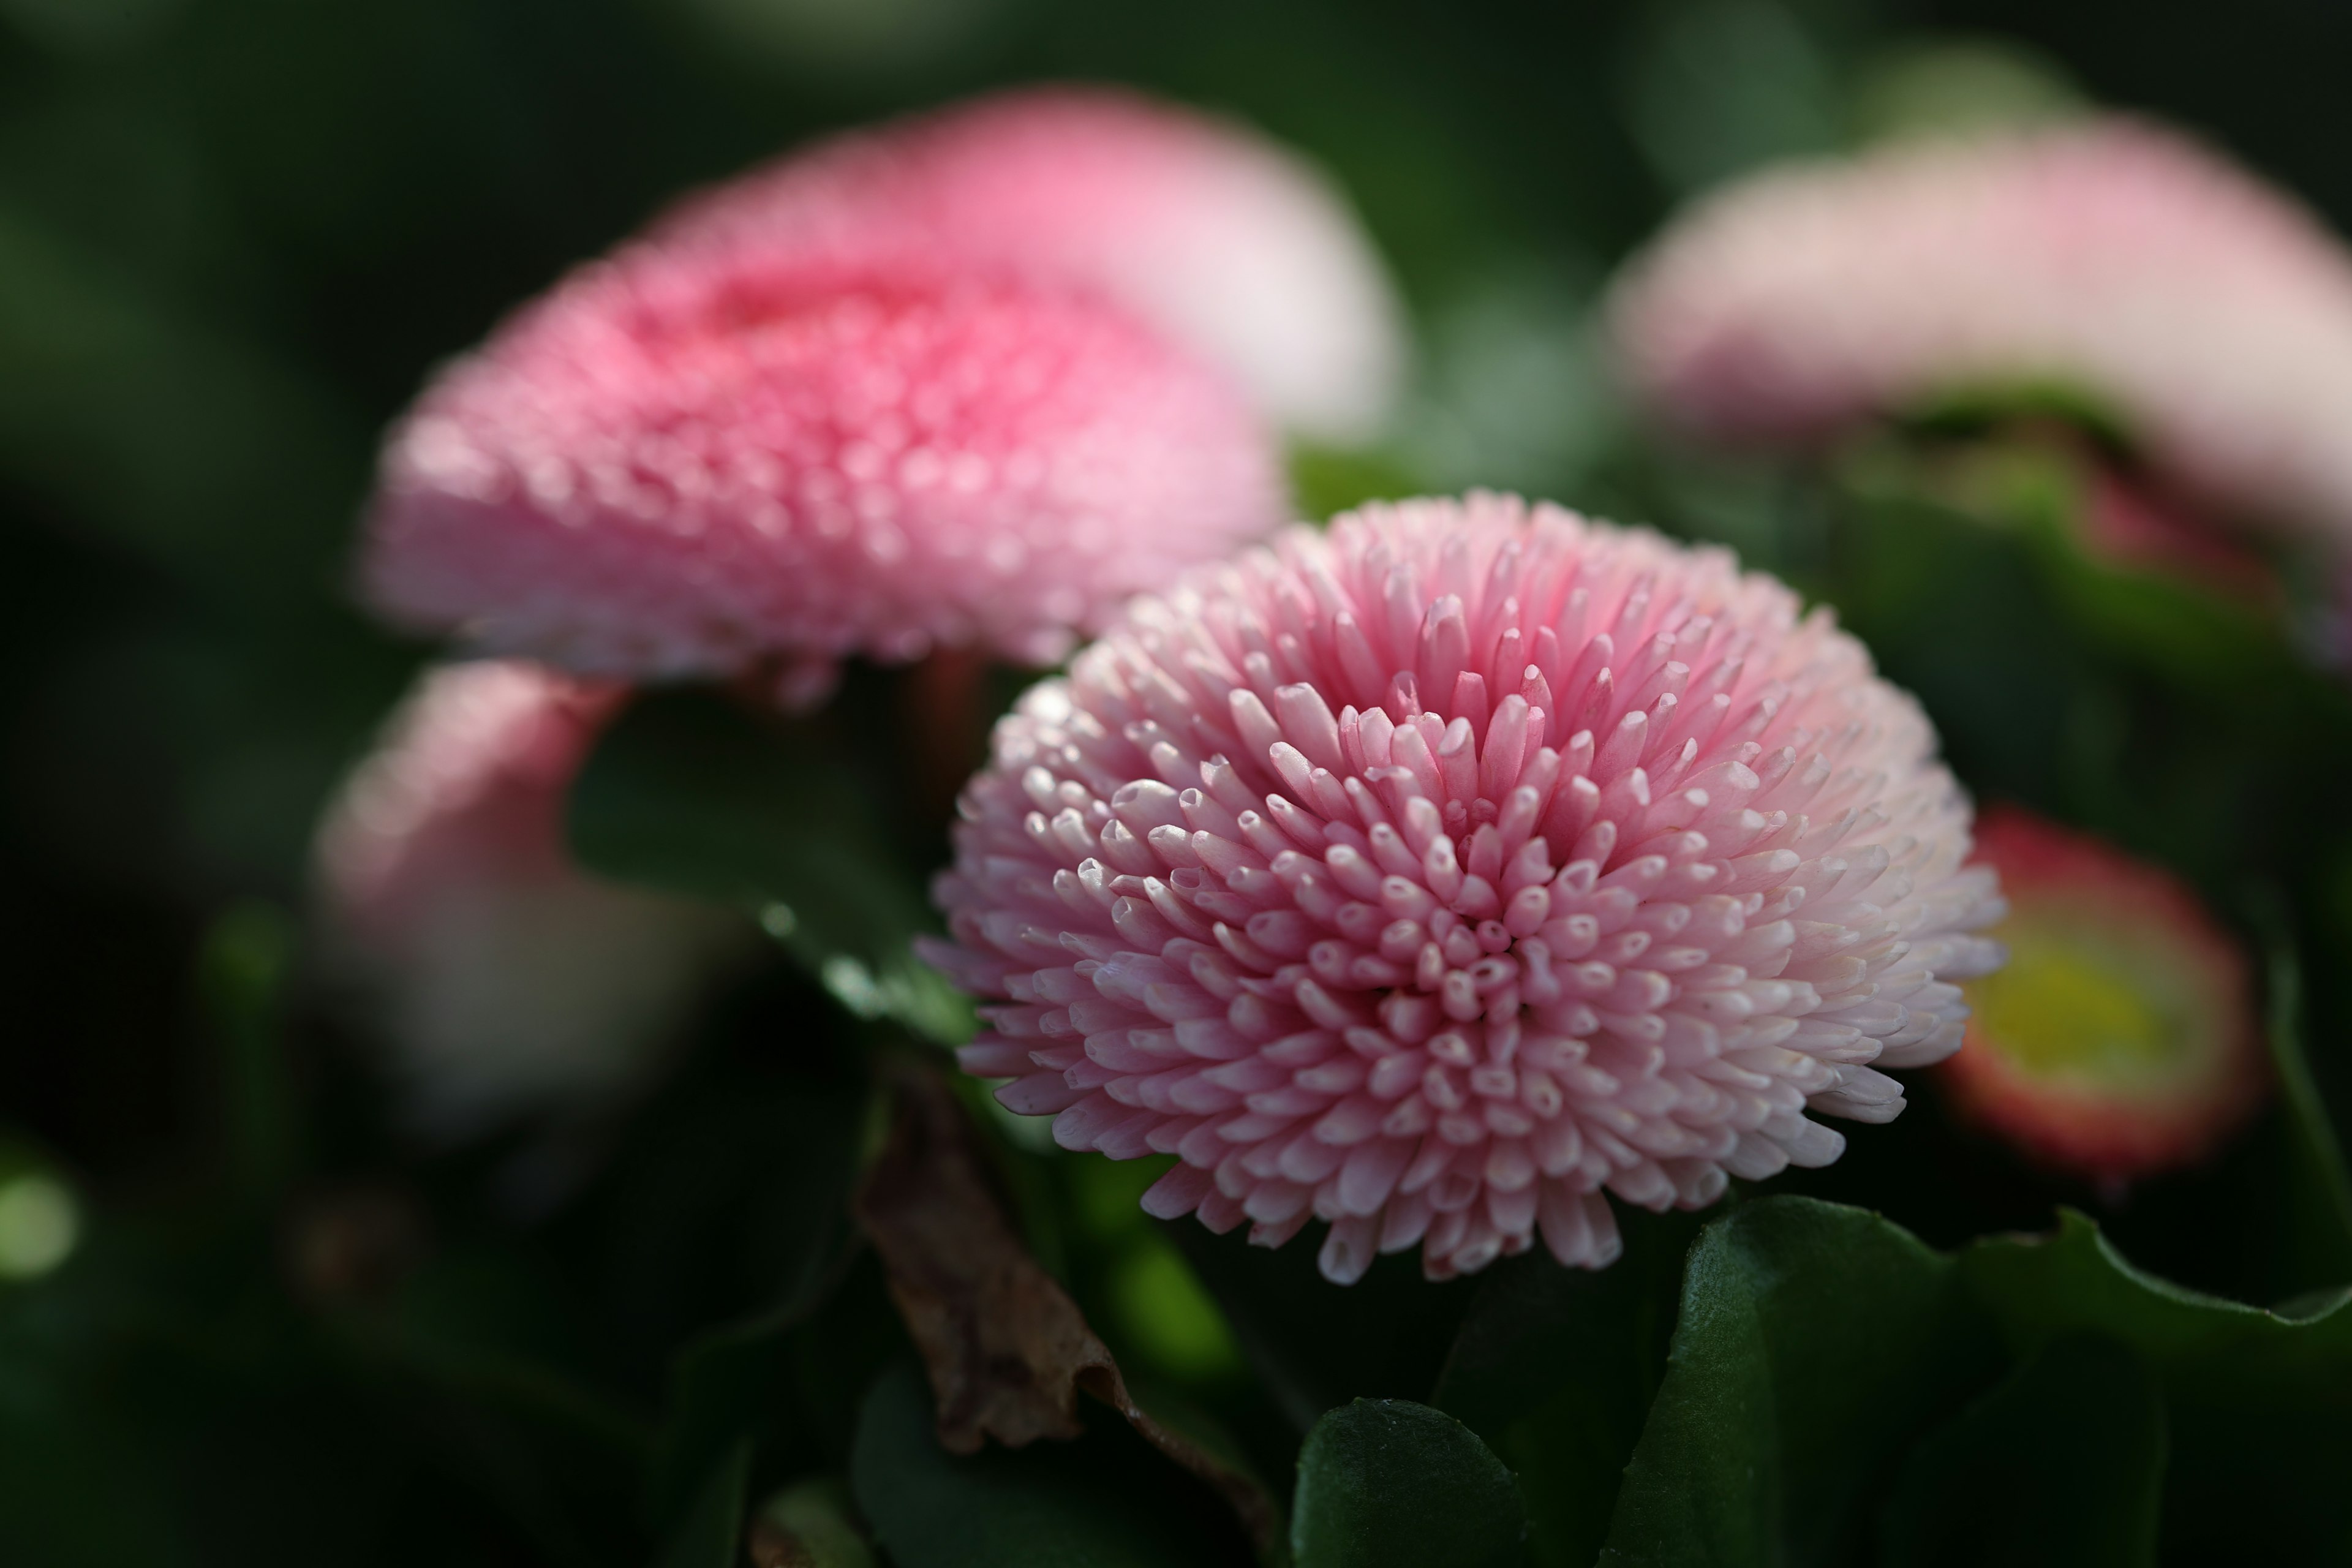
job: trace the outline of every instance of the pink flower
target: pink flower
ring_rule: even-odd
[[[2006,970],[1971,984],[1968,1048],[1941,1068],[1941,1083],[1965,1114],[2044,1162],[2111,1186],[2200,1160],[2259,1106],[2270,1083],[2244,957],[2189,889],[2167,871],[2130,858],[2102,842],[2013,808],[1997,808],[1980,819],[1978,858],[1997,869],[2011,907],[1996,931],[2013,955]]]
[[[1225,384],[1109,307],[1075,295],[970,274],[936,257],[799,255],[779,247],[698,246],[656,237],[575,274],[436,381],[392,437],[364,548],[364,587],[384,615],[420,630],[461,632],[478,649],[531,655],[589,675],[638,678],[718,674],[776,663],[804,695],[843,655],[908,660],[940,645],[978,644],[1025,662],[1051,662],[1128,595],[1274,526],[1285,509],[1276,454]]]
[[[592,1100],[626,1082],[690,1004],[700,983],[746,942],[742,922],[717,911],[601,881],[575,868],[563,849],[562,818],[566,788],[622,694],[516,661],[446,665],[427,673],[331,807],[317,845],[318,893],[336,969],[376,1009],[394,1068],[427,1123],[464,1131],[509,1113]]]
[[[1703,201],[1627,272],[1612,304],[1618,348],[1635,392],[1671,419],[1708,437],[1773,440],[1815,440],[1874,415],[1903,411],[1948,394],[2039,384],[2086,392],[2114,413],[2156,470],[2227,516],[2352,536],[2352,270],[2342,246],[2302,207],[2196,144],[2151,126],[2112,117],[2051,130],[1903,144],[1859,159],[1781,168]]]
[[[956,941],[930,955],[979,997],[992,1026],[961,1057],[1016,1111],[1052,1115],[1063,1147],[1180,1156],[1144,1205],[1278,1246],[1314,1217],[1328,1221],[1322,1271],[1349,1282],[1378,1251],[1420,1246],[1431,1278],[1471,1271],[1541,1237],[1562,1262],[1599,1267],[1619,1250],[1605,1189],[1644,1207],[1704,1206],[1740,1177],[1834,1160],[1843,1141],[1804,1111],[1889,1121],[1902,1089],[1874,1066],[1920,1066],[1958,1047],[1964,1013],[1953,979],[1987,972],[2000,951],[1969,932],[2000,911],[1991,874],[1966,868],[1969,811],[1916,706],[1873,674],[1865,650],[1770,578],[1740,574],[1731,558],[1501,497],[1370,507],[1133,605],[1121,624],[999,724],[994,763],[967,788],[953,869],[936,888]]]
[[[1380,259],[1339,194],[1320,174],[1276,144],[1240,127],[1121,90],[1059,86],[1005,93],[822,144],[685,205],[661,231],[667,239],[859,247],[886,233],[903,244],[944,247],[979,265],[1099,290],[1234,375],[1269,417],[1315,437],[1350,442],[1372,435],[1395,397],[1404,360],[1401,309]]]

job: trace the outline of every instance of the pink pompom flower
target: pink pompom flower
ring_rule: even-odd
[[[689,1005],[702,982],[751,942],[744,921],[723,912],[604,881],[576,868],[563,847],[562,819],[566,789],[623,693],[518,661],[478,661],[428,670],[329,809],[316,846],[317,895],[333,967],[374,1013],[393,1065],[422,1121],[439,1131],[465,1132],[510,1114],[587,1103],[625,1084]]]
[[[1265,416],[1310,437],[1352,443],[1374,434],[1395,399],[1405,358],[1401,307],[1378,255],[1338,190],[1297,156],[1243,127],[1123,90],[1076,86],[1009,91],[821,144],[686,205],[662,232],[679,241],[857,247],[888,241],[950,251],[980,266],[1098,290],[1220,367],[1244,387]]]
[[[717,675],[777,666],[803,696],[820,689],[842,656],[910,660],[939,646],[975,645],[1024,662],[1051,663],[1127,596],[1275,526],[1286,510],[1276,456],[1247,409],[1222,379],[1108,305],[909,254],[830,255],[654,237],[578,272],[439,377],[393,434],[362,549],[366,595],[391,619],[420,630],[460,633],[477,650],[532,656],[586,675],[638,679]]]
[[[1997,869],[2011,908],[1995,932],[2012,956],[2002,972],[1971,982],[1968,1047],[1939,1069],[1941,1083],[1963,1114],[2047,1163],[2111,1187],[2202,1159],[2260,1105],[2270,1082],[2245,958],[2193,893],[2169,872],[2013,807],[1989,810],[1979,823],[1978,859]]]
[[[2352,540],[2352,258],[2307,211],[2217,156],[2173,133],[2124,118],[2103,118],[2055,128],[1898,144],[1857,159],[1782,167],[1704,200],[1629,268],[1612,300],[1613,334],[1633,390],[1670,420],[1703,436],[1765,441],[1815,441],[1873,416],[1906,411],[1948,395],[2041,386],[2085,393],[2123,421],[2134,446],[2158,473],[2221,517]]]
[[[1916,705],[1874,675],[1864,648],[1770,578],[1739,574],[1732,558],[1502,497],[1367,508],[1150,598],[999,724],[992,763],[966,790],[954,868],[936,887],[955,939],[930,955],[978,997],[991,1026],[961,1058],[1015,1111],[1050,1115],[1064,1148],[1179,1156],[1145,1206],[1278,1246],[1315,1217],[1330,1223],[1319,1262],[1332,1280],[1356,1279],[1376,1252],[1419,1247],[1432,1279],[1473,1271],[1540,1237],[1563,1263],[1601,1267],[1620,1249],[1604,1189],[1649,1208],[1711,1204],[1727,1182],[1834,1160],[1843,1141],[1805,1110],[1884,1122],[1902,1107],[1900,1085],[1877,1068],[1934,1062],[1959,1046],[1965,1013],[1954,981],[1996,965],[1999,948],[1971,933],[2000,912],[1993,876],[1966,868],[1969,812]]]

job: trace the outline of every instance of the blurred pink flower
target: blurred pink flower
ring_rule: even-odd
[[[722,912],[602,881],[574,868],[562,844],[564,795],[594,737],[623,695],[516,660],[443,666],[426,674],[331,805],[317,842],[317,892],[333,967],[374,1013],[395,1070],[428,1126],[464,1131],[512,1113],[591,1100],[627,1082],[690,1004],[700,983],[749,941],[743,921]]]
[[[982,266],[1098,290],[1227,371],[1271,419],[1315,437],[1355,442],[1374,434],[1397,394],[1404,356],[1402,310],[1380,258],[1340,195],[1318,172],[1278,145],[1237,125],[1116,89],[1056,87],[1007,92],[820,144],[685,205],[659,231],[665,239],[860,248],[887,235],[904,246],[946,249]]]
[[[382,611],[417,628],[462,631],[477,648],[535,656],[587,675],[643,678],[718,674],[773,661],[813,678],[850,652],[904,661],[941,645],[978,644],[1024,662],[1051,663],[1128,595],[1272,527],[1284,509],[1276,460],[1263,435],[1221,381],[1108,306],[901,260],[823,258],[752,247],[705,248],[655,238],[576,274],[437,380],[394,435],[366,542],[365,584]]]
[[[1979,823],[1978,859],[1997,870],[2011,906],[1996,931],[2013,955],[2006,970],[1971,984],[1968,1048],[1940,1068],[1942,1085],[1963,1113],[2042,1161],[2112,1186],[2204,1158],[2260,1105],[2270,1082],[2245,958],[2190,890],[2164,868],[2137,861],[2101,841],[2008,806],[1988,811]]]
[[[1612,301],[1617,347],[1636,394],[1673,421],[1704,436],[1770,441],[1820,439],[1870,416],[1905,410],[1948,394],[2039,386],[2085,392],[2126,423],[2127,436],[2158,472],[2226,516],[2352,538],[2352,258],[2306,210],[2205,149],[2153,125],[2110,118],[2038,131],[1904,143],[1861,158],[1774,170],[1702,201],[1628,270]]]
[[[1875,676],[1861,646],[1769,577],[1739,574],[1731,557],[1491,495],[1368,508],[1150,598],[999,724],[993,764],[968,786],[953,868],[936,888],[956,939],[929,955],[979,997],[992,1026],[961,1057],[1016,1111],[1054,1115],[1058,1142],[1118,1157],[1178,1153],[1144,1206],[1278,1246],[1315,1216],[1331,1222],[1320,1265],[1334,1281],[1355,1279],[1375,1253],[1420,1246],[1431,1278],[1471,1271],[1541,1237],[1563,1263],[1603,1266],[1620,1247],[1603,1187],[1641,1206],[1706,1205],[1727,1182],[1834,1160],[1843,1142],[1805,1110],[1884,1122],[1902,1108],[1900,1086],[1872,1066],[1921,1066],[1958,1047],[1964,1025],[1956,978],[1987,972],[2000,950],[1970,932],[2000,912],[1992,875],[1964,868],[1969,813],[1916,704]]]

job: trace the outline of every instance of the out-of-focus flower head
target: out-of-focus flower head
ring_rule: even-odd
[[[1620,1249],[1604,1189],[1649,1208],[1706,1205],[1739,1177],[1834,1160],[1843,1140],[1804,1112],[1889,1121],[1902,1091],[1878,1067],[1924,1065],[1958,1048],[1964,1014],[1954,981],[1998,963],[1998,947],[1970,933],[2000,911],[1993,876],[1966,868],[1969,812],[1916,705],[1874,675],[1863,647],[1769,577],[1740,574],[1730,557],[1490,495],[1365,509],[1135,604],[1118,626],[1000,723],[993,763],[966,791],[954,868],[936,887],[956,941],[931,956],[987,1005],[991,1026],[961,1057],[1016,1111],[1050,1115],[1063,1147],[1181,1156],[1145,1205],[1277,1246],[1315,1217],[1330,1222],[1321,1268],[1344,1283],[1383,1252],[1420,1246],[1431,1278],[1471,1272],[1541,1237],[1562,1262],[1599,1267]]]
[[[1221,379],[1109,306],[908,255],[850,257],[650,238],[577,273],[437,379],[394,434],[365,542],[364,584],[380,610],[419,629],[458,631],[478,649],[537,657],[587,675],[643,678],[719,674],[773,663],[814,686],[843,655],[908,660],[940,645],[975,644],[1025,662],[1051,662],[1128,595],[1271,527],[1284,511],[1277,461],[1262,432]]]
[[[1099,290],[1228,372],[1271,419],[1313,437],[1352,443],[1374,434],[1396,397],[1405,358],[1402,310],[1380,258],[1338,190],[1296,154],[1240,126],[1119,89],[1057,86],[1003,93],[822,144],[686,205],[664,232],[669,237],[762,244],[866,246],[877,237],[954,253],[977,265]]]
[[[1612,300],[1613,331],[1634,392],[1670,421],[1705,437],[1766,442],[1821,440],[1873,416],[1905,413],[1957,395],[2052,389],[2082,393],[2122,420],[2130,441],[2158,472],[2226,517],[2352,537],[2352,258],[2308,212],[2203,148],[2153,125],[2111,116],[2050,128],[1902,142],[1855,159],[1781,167],[1703,200],[1627,271]]]
[[[591,1102],[625,1083],[691,1005],[699,985],[748,942],[742,921],[722,912],[603,881],[576,868],[562,846],[565,790],[622,693],[515,660],[442,666],[426,673],[331,805],[316,845],[318,899],[333,968],[372,1010],[420,1121],[437,1131],[467,1132],[511,1114]]]
[[[2201,1159],[2259,1105],[2269,1081],[2244,957],[2189,890],[2169,873],[2013,807],[1989,810],[1979,822],[1979,861],[1997,869],[2011,909],[1995,932],[2011,953],[2004,970],[1971,984],[1968,1047],[1942,1068],[1942,1083],[1964,1113],[2042,1161],[2111,1186]]]

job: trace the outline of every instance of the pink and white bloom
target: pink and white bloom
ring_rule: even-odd
[[[842,656],[910,660],[939,646],[976,645],[1020,661],[1050,664],[1129,595],[1272,528],[1286,510],[1276,455],[1225,383],[1118,311],[1087,298],[972,276],[916,258],[842,259],[750,247],[709,248],[654,238],[578,272],[438,378],[396,430],[386,453],[362,561],[367,595],[388,617],[422,630],[459,632],[478,650],[531,656],[587,675],[639,679],[719,675],[772,664],[815,686]]]
[[[991,1026],[961,1057],[1016,1111],[1050,1115],[1064,1148],[1180,1156],[1144,1206],[1278,1246],[1315,1217],[1329,1222],[1320,1266],[1337,1282],[1357,1279],[1376,1252],[1420,1247],[1431,1278],[1473,1271],[1541,1237],[1563,1263],[1601,1267],[1620,1249],[1604,1189],[1637,1205],[1701,1207],[1741,1178],[1833,1161],[1843,1140],[1806,1110],[1883,1122],[1902,1109],[1902,1088],[1878,1068],[1932,1063],[1958,1047],[1966,1015],[1954,980],[1992,969],[2000,950],[1974,933],[2000,912],[1992,874],[1967,867],[1969,812],[1916,705],[1875,675],[1860,644],[1727,555],[1483,494],[1364,509],[1321,532],[1301,529],[1148,600],[999,724],[993,763],[965,792],[954,868],[935,889],[955,938],[930,956],[977,997]]]
[[[740,917],[595,879],[574,867],[563,846],[562,812],[568,785],[624,694],[516,660],[441,666],[425,676],[330,808],[316,849],[318,900],[333,969],[371,1007],[393,1066],[421,1121],[440,1131],[466,1131],[516,1113],[590,1103],[627,1084],[692,1005],[702,984],[752,940]]]
[[[1338,188],[1297,154],[1240,125],[1116,89],[1054,86],[1003,93],[823,143],[687,204],[661,230],[675,241],[862,247],[883,241],[951,252],[980,267],[1097,290],[1217,365],[1242,384],[1266,417],[1310,437],[1351,443],[1374,435],[1397,396],[1405,358],[1402,310],[1380,258]]]
[[[2192,142],[2148,124],[2112,116],[2052,128],[1899,143],[1858,158],[1783,166],[1702,200],[1626,271],[1612,304],[1619,354],[1635,395],[1671,421],[1704,437],[1768,442],[1822,440],[1871,416],[1902,412],[1948,395],[2041,384],[2084,392],[2123,421],[2136,447],[2158,473],[2224,518],[2352,541],[2352,258],[2305,208]]]

